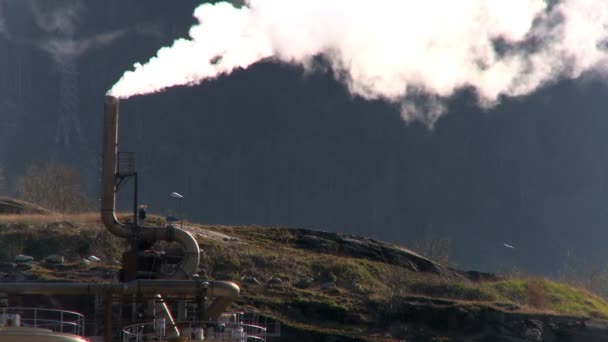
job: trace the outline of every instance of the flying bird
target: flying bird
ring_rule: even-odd
[[[507,248],[514,249],[514,247],[513,246],[506,243],[503,243],[503,245]]]

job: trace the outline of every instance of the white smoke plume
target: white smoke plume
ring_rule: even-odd
[[[72,34],[76,31],[83,7],[83,3],[76,1],[48,2],[42,2],[34,0],[26,0],[25,2],[30,9],[34,19],[34,24],[44,31],[65,34]]]
[[[457,0],[247,0],[245,6],[237,8],[228,3],[202,4],[193,14],[200,23],[190,29],[190,39],[178,39],[169,47],[161,48],[157,55],[144,64],[137,64],[112,87],[108,94],[123,98],[160,91],[171,86],[196,84],[267,59],[300,65],[309,69],[313,58],[321,56],[330,63],[336,78],[345,83],[352,93],[368,99],[383,99],[398,105],[406,121],[419,120],[431,125],[445,112],[445,100],[459,90],[473,89],[481,106],[487,107],[497,104],[503,96],[520,96],[528,94],[546,84],[565,78],[576,78],[587,72],[606,73],[608,64],[608,1],[600,0]]]
[[[119,29],[88,36],[77,35],[83,19],[83,12],[87,9],[83,1],[73,0],[54,1],[22,0],[26,11],[18,12],[17,16],[31,15],[32,19],[31,24],[37,28],[35,36],[14,29],[10,32],[3,13],[3,0],[0,0],[0,35],[4,35],[8,39],[17,44],[36,47],[48,53],[58,65],[62,65],[73,57],[79,57],[85,53],[108,45],[132,31],[139,35],[145,34],[149,35],[153,34],[150,30],[144,31],[147,27],[139,25],[132,29]]]
[[[7,28],[6,18],[4,12],[4,5],[1,0],[0,3],[0,36],[6,38],[10,37],[9,36],[8,27]]]

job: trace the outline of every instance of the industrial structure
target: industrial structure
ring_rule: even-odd
[[[126,341],[237,341],[266,340],[266,330],[256,315],[244,313],[226,313],[227,308],[238,298],[240,290],[237,284],[227,281],[202,280],[197,274],[200,256],[199,244],[188,231],[169,224],[162,226],[146,226],[138,219],[137,204],[137,185],[133,154],[119,152],[119,99],[106,95],[104,107],[103,155],[101,190],[101,218],[104,225],[111,233],[128,241],[130,248],[123,253],[120,281],[109,283],[0,283],[0,341]],[[89,296],[97,298],[103,315],[101,333],[94,337],[84,331],[84,316],[76,312],[36,308],[8,307],[7,302],[12,295],[60,295]],[[116,194],[127,177],[134,177],[134,219],[124,223],[118,220],[116,214]],[[178,258],[168,258],[156,253],[150,253],[149,249],[158,241],[177,242],[183,251]]]

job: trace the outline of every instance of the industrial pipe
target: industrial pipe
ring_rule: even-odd
[[[207,310],[205,320],[217,320],[229,305],[239,297],[240,289],[235,283],[223,281],[177,280],[136,280],[128,283],[0,283],[0,293],[9,294],[32,295],[111,295],[115,294],[122,295],[150,295],[155,298],[160,292],[164,295],[184,296],[193,297],[203,295],[214,299]]]
[[[169,331],[167,334],[168,337],[173,338],[179,337],[181,335],[179,329],[176,325],[172,315],[167,305],[160,294],[156,294],[154,297],[154,304],[153,302],[155,320],[159,318],[163,319],[165,323],[164,325],[169,327]]]
[[[120,222],[116,216],[116,193],[117,189],[116,180],[119,171],[117,162],[119,139],[119,98],[107,95],[104,102],[104,116],[102,182],[101,217],[103,223],[110,232],[119,237],[127,239],[135,238],[135,233],[140,240],[153,242],[161,240],[166,241],[175,241],[181,245],[184,250],[184,258],[178,267],[181,272],[176,272],[173,278],[180,278],[191,279],[198,269],[200,256],[200,251],[197,242],[191,234],[185,230],[173,227],[158,227],[127,225]],[[240,290],[238,286],[231,282],[214,281],[208,282],[202,282],[194,280],[139,280],[128,283],[119,284],[0,284],[0,292],[17,292],[25,294],[88,294],[113,293],[130,294],[141,293],[171,295],[201,295],[201,284],[205,284],[205,296],[216,297],[207,311],[207,319],[216,320],[231,303],[238,298]]]
[[[133,238],[135,233],[134,226],[127,225],[120,222],[115,215],[116,199],[116,185],[118,146],[119,100],[115,97],[106,95],[104,105],[104,116],[102,182],[101,218],[107,229],[116,236],[127,239]],[[184,250],[184,257],[179,268],[180,272],[176,272],[173,278],[181,278],[190,279],[198,270],[200,255],[198,243],[190,233],[182,229],[171,227],[157,227],[143,226],[138,233],[140,239],[152,242],[160,240],[167,241],[175,241],[181,245]]]
[[[127,295],[134,294],[148,294],[152,296],[161,293],[164,295],[187,296],[193,297],[200,294],[204,290],[208,297],[223,297],[231,299],[232,301],[238,298],[241,289],[235,283],[223,281],[215,281],[203,282],[199,280],[136,280],[128,283],[0,283],[0,293],[30,295],[90,295],[113,294]]]

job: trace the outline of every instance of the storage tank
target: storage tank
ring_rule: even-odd
[[[75,335],[55,332],[49,329],[26,327],[0,327],[0,342],[10,342],[8,341],[17,342],[89,342],[89,340],[79,336]]]

